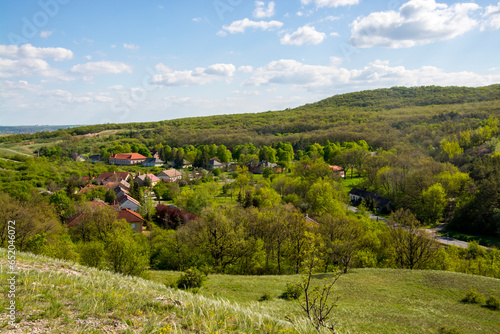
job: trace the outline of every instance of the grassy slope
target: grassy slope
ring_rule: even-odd
[[[0,301],[0,332],[5,333],[172,333],[231,333],[235,332],[254,333],[314,333],[313,329],[301,319],[294,325],[246,307],[224,301],[183,292],[175,289],[166,288],[164,284],[133,277],[127,277],[66,262],[24,253],[17,253],[18,268],[16,304],[18,313],[19,329],[12,329],[8,327],[5,309],[9,302],[6,267],[7,251],[0,248],[1,280],[2,297]]]
[[[470,305],[459,302],[471,286],[487,296],[492,295],[500,296],[500,280],[451,272],[396,270],[388,269],[355,269],[337,282],[335,291],[341,295],[335,315],[338,325],[343,329],[352,333],[437,333],[440,327],[459,329],[465,333],[495,333],[500,327],[500,312],[487,309],[478,305]],[[297,302],[288,302],[277,298],[285,288],[286,283],[298,282],[299,276],[244,276],[210,275],[206,285],[198,293],[208,297],[222,297],[230,301],[281,318],[288,314],[299,316],[301,312]],[[178,272],[152,272],[153,279],[162,282],[176,279]],[[265,292],[275,298],[265,302],[257,302]],[[315,275],[317,284],[330,275]]]
[[[0,331],[7,333],[50,332],[56,327],[58,332],[93,333],[109,332],[126,333],[215,333],[247,332],[252,333],[314,333],[305,321],[297,303],[274,298],[265,302],[256,301],[265,292],[276,298],[288,282],[297,282],[299,276],[241,276],[211,275],[206,286],[196,295],[165,287],[162,283],[180,274],[169,272],[153,272],[153,281],[118,275],[48,258],[19,253],[17,257],[20,273],[17,277],[17,305],[20,330],[7,330],[4,310],[8,302],[6,284],[1,284],[3,297],[0,303]],[[335,315],[341,328],[352,333],[436,333],[442,325],[448,328],[457,327],[467,333],[494,333],[500,326],[500,312],[487,309],[477,305],[467,305],[459,302],[470,286],[487,295],[493,294],[500,297],[500,280],[448,272],[358,269],[340,279],[335,288],[342,296]],[[6,282],[6,251],[0,248],[1,281]],[[294,325],[285,320],[286,315],[295,320]],[[317,275],[316,283],[325,275]]]

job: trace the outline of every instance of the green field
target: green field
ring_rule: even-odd
[[[500,326],[500,311],[492,311],[478,305],[465,304],[460,302],[470,287],[478,290],[486,296],[493,295],[500,297],[500,280],[451,272],[380,269],[354,269],[351,273],[342,276],[336,284],[335,292],[341,295],[335,315],[339,327],[346,332],[355,333],[438,333],[439,328],[460,329],[460,333],[494,333]],[[300,276],[247,276],[209,275],[206,285],[197,293],[210,298],[222,298],[283,319],[286,315],[301,316],[302,312],[297,302],[287,301],[277,298],[283,291],[287,283],[294,283],[300,281]],[[173,282],[180,274],[175,272],[151,271],[152,279],[158,282]],[[324,275],[320,274],[314,277],[315,284],[320,284],[324,278],[330,278],[331,274]],[[264,293],[270,294],[274,299],[263,302],[258,301]]]

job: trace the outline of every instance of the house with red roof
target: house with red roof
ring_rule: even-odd
[[[112,156],[108,159],[110,164],[119,165],[132,165],[141,164],[148,158],[138,153],[120,153],[122,154],[117,154]]]
[[[339,166],[333,165],[329,165],[330,169],[333,171],[334,175],[342,177],[345,177],[345,173],[343,168]]]
[[[141,215],[129,209],[123,209],[118,211],[117,212],[117,218],[126,220],[129,224],[134,232],[138,233],[142,233],[143,231],[143,224],[144,220]]]

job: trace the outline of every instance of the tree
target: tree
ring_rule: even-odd
[[[116,199],[116,195],[114,190],[113,189],[109,189],[106,193],[105,198],[105,202],[110,203],[108,204],[113,204],[113,203]]]
[[[320,264],[318,246],[313,246],[308,252],[305,263],[306,270],[306,274],[303,278],[299,286],[303,293],[300,304],[301,308],[306,314],[310,322],[316,329],[319,333],[321,328],[327,329],[333,333],[337,333],[335,326],[331,318],[331,314],[334,308],[337,307],[337,303],[340,298],[340,295],[333,296],[333,287],[340,277],[340,274],[335,274],[329,283],[325,282],[324,285],[312,287],[312,278],[314,270],[321,265]]]
[[[424,222],[435,224],[437,222],[443,217],[443,213],[448,203],[446,193],[440,183],[435,183],[426,190],[423,191],[421,197],[420,216]]]
[[[390,234],[391,238],[395,263],[399,268],[414,269],[423,269],[433,258],[437,249],[437,244],[429,235],[426,231],[419,229],[420,223],[409,210],[400,209],[390,215],[389,222],[392,226],[390,230]]]

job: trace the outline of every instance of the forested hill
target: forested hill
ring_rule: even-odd
[[[353,141],[366,140],[371,146],[388,148],[400,142],[409,142],[423,146],[436,145],[445,137],[454,135],[458,131],[477,128],[489,116],[500,117],[500,84],[478,88],[425,86],[409,88],[397,87],[365,91],[338,95],[313,103],[291,109],[250,114],[235,109],[235,114],[187,118],[155,122],[93,125],[30,135],[19,135],[1,138],[0,141],[17,141],[40,138],[60,137],[64,135],[81,135],[109,130],[134,130],[135,136],[139,135],[147,142],[168,142],[173,146],[209,144],[223,144],[230,147],[251,142],[257,145],[273,145],[280,141],[292,143],[295,149],[303,149],[313,142],[324,143],[328,141]],[[425,135],[432,128],[432,135],[427,134],[427,139],[417,137],[421,134]]]

